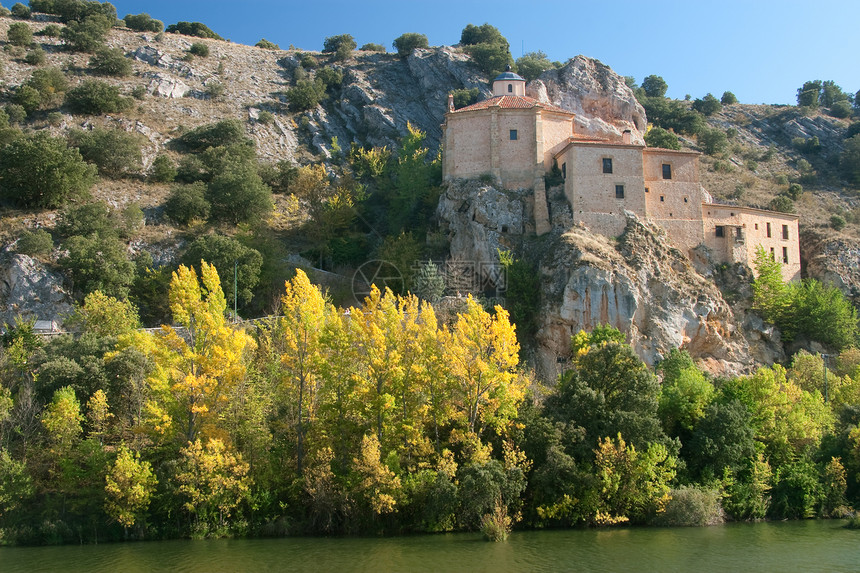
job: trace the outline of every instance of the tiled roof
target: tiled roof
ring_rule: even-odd
[[[494,106],[498,106],[503,109],[530,109],[540,105],[545,110],[564,113],[574,115],[569,111],[549,103],[543,103],[533,98],[522,96],[513,96],[506,95],[493,97],[453,111],[456,113],[467,111],[484,110]]]

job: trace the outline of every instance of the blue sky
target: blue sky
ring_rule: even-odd
[[[370,42],[383,44],[391,51],[391,41],[405,31],[426,34],[431,45],[449,45],[457,43],[466,24],[492,23],[509,40],[514,58],[525,52],[541,50],[554,60],[564,61],[580,53],[600,60],[620,74],[634,76],[639,83],[648,74],[660,75],[669,83],[669,97],[701,97],[710,92],[719,97],[726,89],[734,92],[742,103],[795,103],[796,89],[807,79],[833,80],[850,94],[860,89],[860,63],[857,37],[860,20],[860,0],[732,0],[688,1],[656,0],[552,1],[536,2],[497,0],[490,2],[438,0],[423,1],[329,0],[112,0],[120,16],[145,12],[169,25],[181,20],[202,22],[224,37],[241,44],[253,44],[264,37],[286,49],[289,45],[308,50],[321,50],[325,37],[346,33],[352,34],[359,45]]]

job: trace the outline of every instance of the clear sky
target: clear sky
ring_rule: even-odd
[[[668,82],[670,98],[701,97],[710,92],[719,97],[726,89],[734,92],[742,103],[796,103],[796,89],[809,79],[833,80],[851,94],[860,89],[860,0],[574,0],[558,1],[496,0],[492,1],[410,0],[112,0],[120,16],[145,12],[169,25],[179,21],[199,21],[233,42],[252,45],[263,37],[285,48],[291,45],[304,50],[321,50],[326,37],[346,33],[353,35],[359,45],[371,42],[385,45],[391,51],[392,40],[406,31],[426,34],[431,45],[451,45],[457,43],[466,24],[492,23],[509,40],[514,58],[525,52],[542,50],[553,60],[564,61],[579,54],[599,59],[620,74],[635,77],[638,83],[648,74],[658,74]]]

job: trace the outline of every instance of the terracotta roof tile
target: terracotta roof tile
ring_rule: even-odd
[[[540,105],[545,110],[564,113],[573,115],[574,113],[549,103],[543,103],[533,98],[522,96],[512,96],[504,95],[487,99],[465,107],[454,110],[454,113],[488,109],[493,106],[498,106],[503,109],[530,109]]]

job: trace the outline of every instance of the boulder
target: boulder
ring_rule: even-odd
[[[15,254],[13,255],[4,255],[0,263],[0,323],[13,324],[17,316],[29,319],[61,322],[72,310],[72,298],[62,285],[62,277],[46,268],[42,263],[26,255]]]

